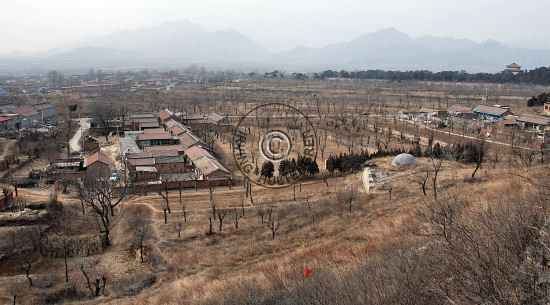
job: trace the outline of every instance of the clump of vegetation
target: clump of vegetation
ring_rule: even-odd
[[[527,102],[527,106],[529,107],[540,106],[544,105],[544,103],[546,103],[550,102],[550,93],[543,93],[539,95],[535,97],[536,96],[532,96]]]

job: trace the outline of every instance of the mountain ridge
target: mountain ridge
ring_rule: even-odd
[[[392,27],[361,35],[351,40],[334,43],[321,47],[313,47],[297,46],[286,51],[275,53],[262,46],[243,34],[233,29],[210,31],[200,24],[184,20],[174,20],[157,26],[118,30],[106,35],[82,41],[67,47],[32,53],[16,52],[16,56],[3,55],[3,58],[17,58],[19,63],[24,62],[26,58],[40,59],[43,64],[87,65],[119,66],[123,64],[144,66],[157,64],[170,65],[182,65],[196,63],[214,66],[218,64],[225,66],[242,68],[256,65],[266,69],[270,67],[292,70],[312,71],[332,68],[354,70],[376,69],[397,70],[428,69],[437,71],[448,70],[468,70],[472,72],[493,72],[500,71],[509,63],[516,62],[528,69],[543,66],[550,65],[550,51],[515,48],[509,47],[500,42],[490,39],[481,43],[462,38],[427,36],[412,37]]]

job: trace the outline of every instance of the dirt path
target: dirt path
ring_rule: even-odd
[[[80,144],[80,141],[83,133],[89,129],[90,123],[91,118],[82,118],[78,120],[80,128],[76,131],[74,135],[71,139],[69,145],[70,143],[70,147],[71,151],[76,152],[81,151],[82,148]]]

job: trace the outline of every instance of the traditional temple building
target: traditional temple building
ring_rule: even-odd
[[[510,72],[514,75],[516,75],[520,73],[521,71],[521,66],[517,65],[516,63],[512,63],[512,64],[506,66],[505,72]]]

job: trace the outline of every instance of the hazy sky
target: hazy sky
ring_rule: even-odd
[[[522,40],[540,42],[540,46],[550,47],[550,35],[548,19],[550,0],[527,0],[521,1],[499,0],[463,0],[459,1],[439,0],[279,0],[88,0],[0,0],[0,54],[16,50],[30,51],[43,50],[64,45],[90,37],[107,34],[120,29],[159,25],[170,20],[185,19],[201,24],[212,30],[233,28],[245,34],[266,47],[275,51],[285,50],[300,44],[313,47],[352,39],[362,34],[369,33],[383,28],[392,27],[412,36],[429,35],[472,39],[478,41],[493,39],[506,42]]]

